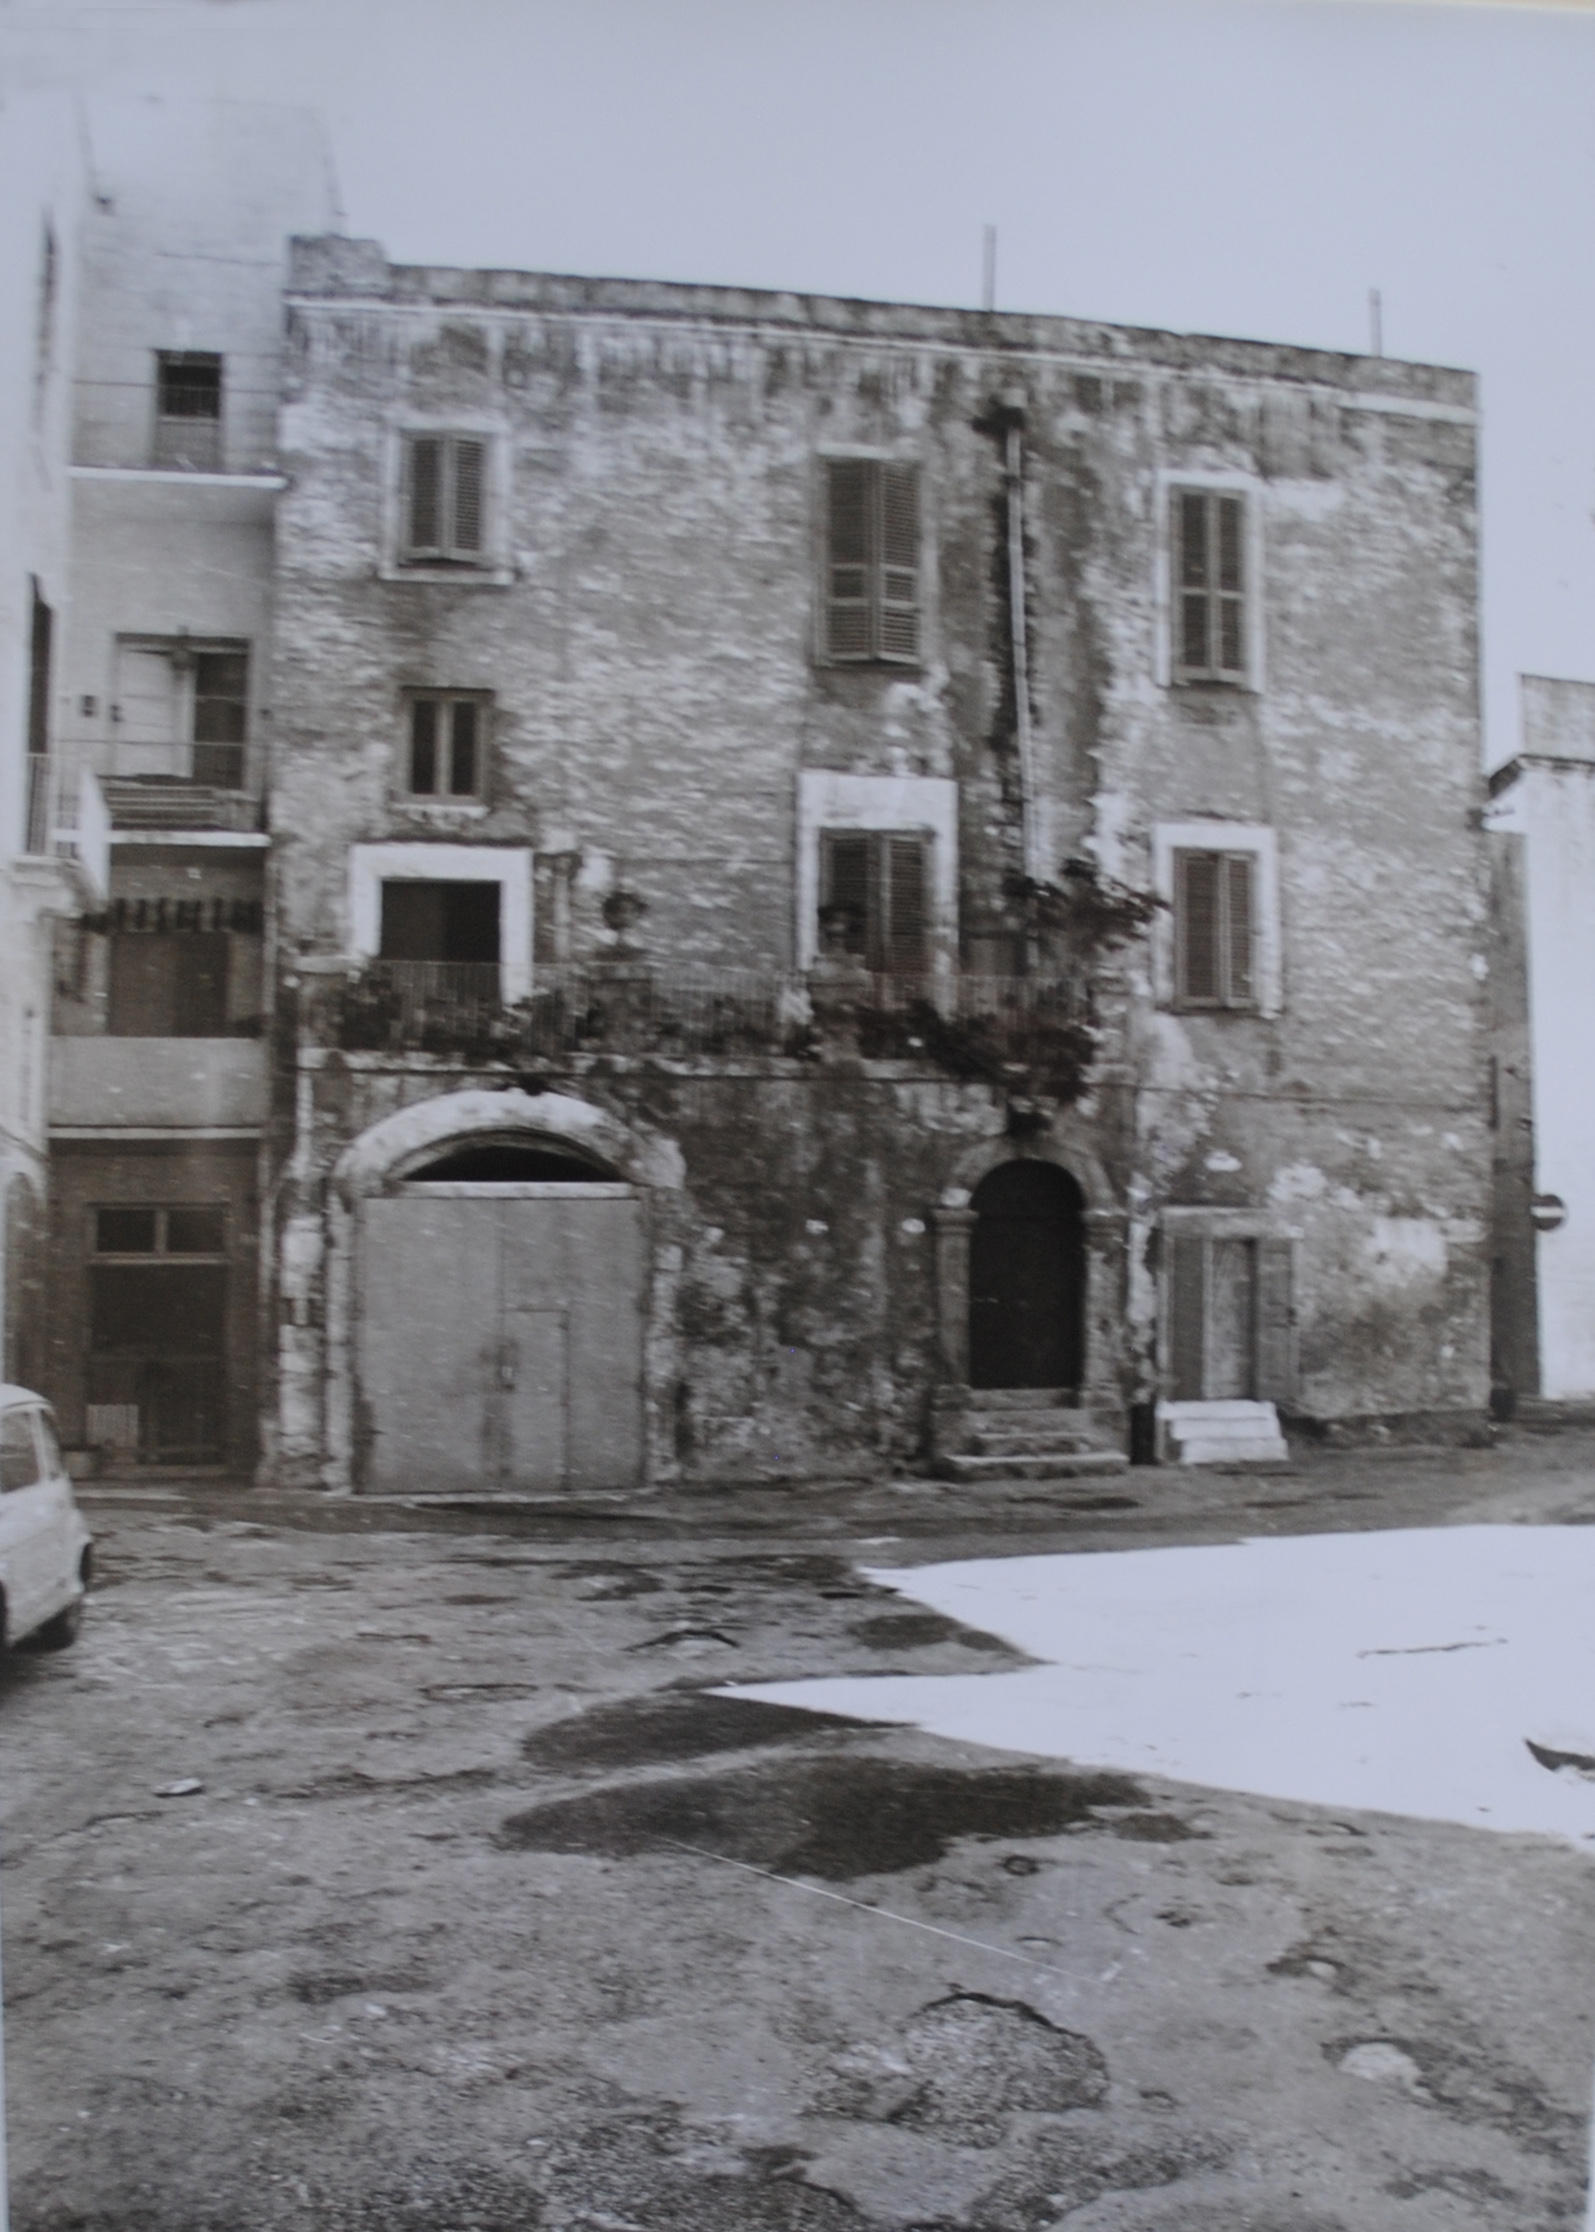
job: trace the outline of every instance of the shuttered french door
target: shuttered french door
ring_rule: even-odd
[[[1171,1396],[1180,1401],[1239,1399],[1288,1402],[1293,1392],[1291,1242],[1282,1239],[1176,1234],[1168,1238],[1167,1349]]]
[[[842,950],[861,957],[872,971],[883,974],[924,974],[928,968],[928,864],[925,838],[914,832],[823,832],[820,903],[838,917]]]

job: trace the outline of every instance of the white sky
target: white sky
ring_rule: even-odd
[[[1486,687],[1492,761],[1515,748],[1517,671],[1595,677],[1595,9],[1276,0],[98,0],[0,0],[0,85],[55,80],[316,103],[327,117],[350,231],[379,237],[397,259],[717,281],[942,303],[978,300],[982,224],[999,227],[999,306],[1358,350],[1367,344],[1369,287],[1383,290],[1388,352],[1477,369],[1483,375]]]

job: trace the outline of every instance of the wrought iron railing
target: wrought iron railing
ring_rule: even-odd
[[[808,1059],[841,1049],[868,1058],[922,1059],[953,1075],[1009,1082],[1027,1073],[1075,1071],[1090,1057],[1090,1001],[1084,977],[884,976],[842,968],[820,968],[808,974],[743,970],[662,970],[626,966],[540,966],[527,996],[506,1002],[498,964],[373,960],[334,991],[330,1034],[347,1050],[419,1049],[444,1054],[533,1061],[588,1053],[690,1058],[772,1053]]]

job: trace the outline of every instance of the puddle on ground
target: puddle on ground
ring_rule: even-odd
[[[866,1724],[857,1719],[701,1692],[644,1696],[597,1708],[532,1731],[522,1742],[523,1755],[536,1765],[553,1768],[587,1767],[612,1768],[700,1757],[710,1754],[802,1740],[829,1729],[855,1729]]]
[[[1025,1769],[964,1770],[872,1757],[766,1762],[718,1776],[629,1785],[535,1808],[507,1818],[498,1839],[506,1848],[623,1857],[687,1847],[770,1870],[839,1881],[935,1863],[958,1838],[1048,1837],[1079,1823],[1100,1824],[1093,1808],[1142,1806],[1146,1793],[1121,1774],[1068,1774]]]

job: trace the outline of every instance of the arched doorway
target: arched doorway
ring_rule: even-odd
[[[971,1236],[969,1318],[970,1381],[974,1387],[1078,1390],[1083,1377],[1085,1260],[1082,1190],[1070,1173],[1043,1160],[1019,1159],[999,1165],[982,1180],[971,1198],[976,1220]]]
[[[402,1160],[360,1206],[358,1344],[363,1486],[385,1492],[515,1490],[539,1492],[635,1486],[642,1469],[642,1308],[645,1260],[640,1192],[607,1163],[556,1138],[504,1131],[433,1143]]]

